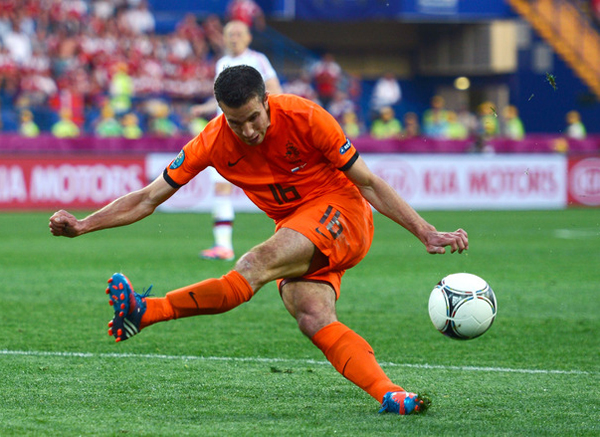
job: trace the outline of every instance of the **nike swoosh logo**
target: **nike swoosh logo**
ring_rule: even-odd
[[[245,155],[243,155],[235,161],[233,162],[228,161],[228,166],[231,167],[235,166],[237,163],[245,157]]]

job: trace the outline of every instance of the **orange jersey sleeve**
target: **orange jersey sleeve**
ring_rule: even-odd
[[[358,153],[334,118],[317,104],[296,96],[283,95],[269,96],[270,124],[263,142],[255,147],[244,143],[231,131],[223,115],[211,121],[202,133],[185,145],[180,153],[165,170],[164,177],[174,187],[182,186],[208,166],[212,166],[226,179],[243,189],[249,198],[262,210],[277,221],[289,215],[299,206],[312,199],[340,190],[358,190],[341,171],[351,166],[358,157]]]

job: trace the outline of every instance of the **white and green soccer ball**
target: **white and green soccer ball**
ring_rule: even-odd
[[[492,289],[486,281],[477,275],[466,273],[456,273],[444,277],[432,290],[429,301],[429,315],[436,329],[446,336],[456,339],[463,340],[473,339],[485,333],[491,326],[497,314],[497,303],[495,295]]]

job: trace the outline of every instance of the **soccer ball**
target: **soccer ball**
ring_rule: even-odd
[[[497,312],[497,303],[495,295],[492,289],[485,280],[475,275],[467,273],[456,273],[444,277],[434,288],[431,293],[428,306],[430,318],[436,329],[446,336],[456,339],[465,340],[476,338],[484,333],[491,327]]]

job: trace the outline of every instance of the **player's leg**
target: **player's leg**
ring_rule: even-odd
[[[234,260],[234,255],[232,239],[233,223],[235,216],[232,199],[233,185],[227,181],[212,168],[210,170],[211,179],[214,185],[214,199],[212,208],[214,245],[211,248],[201,251],[200,256],[205,259],[222,260]]]
[[[324,353],[327,358],[342,375],[364,390],[381,403],[385,394],[390,391],[403,391],[402,387],[395,384],[387,377],[377,362],[372,349],[365,339],[337,320],[335,308],[336,293],[329,284],[314,282],[292,281],[284,284],[281,289],[281,293],[284,304],[290,313],[297,321],[300,330]]]
[[[307,207],[282,224],[307,236],[316,246],[311,268],[300,278],[285,277],[278,283],[286,309],[297,319],[299,328],[320,349],[339,372],[383,404],[386,410],[404,414],[423,409],[423,406],[414,394],[408,393],[389,379],[376,361],[372,348],[365,339],[337,320],[335,304],[340,292],[341,278],[345,270],[357,264],[367,254],[373,235],[371,208],[358,194],[351,199],[335,196],[322,199],[316,204]]]
[[[330,285],[323,282],[296,280],[281,283],[281,293],[284,304],[290,313],[296,319],[300,329],[324,354],[338,372],[383,404],[381,410],[404,414],[425,410],[428,404],[413,393],[408,393],[400,386],[392,382],[379,365],[371,347],[365,339],[345,325],[338,321],[335,309],[336,292]]]
[[[280,277],[297,277],[307,272],[311,265],[315,251],[314,245],[300,233],[289,229],[280,229],[268,240],[252,249],[238,260],[234,269],[220,278],[209,279],[169,292],[164,298],[153,298],[135,293],[128,279],[123,274],[114,274],[110,281],[106,292],[110,294],[115,313],[109,334],[115,336],[118,341],[126,340],[144,328],[155,323],[185,317],[226,312],[249,300],[263,285]],[[132,327],[129,331],[123,327]]]
[[[115,294],[112,300],[115,311],[112,325],[134,325],[133,334],[125,331],[109,331],[119,340],[125,340],[151,324],[176,318],[219,313],[228,311],[248,300],[266,283],[279,278],[296,278],[325,266],[328,260],[315,258],[315,254],[335,254],[334,258],[340,269],[347,268],[357,263],[367,252],[372,236],[371,209],[357,191],[339,196],[332,196],[307,205],[292,216],[278,223],[276,233],[268,240],[252,249],[237,262],[234,270],[218,279],[210,279],[170,292],[163,298],[149,298],[135,294],[123,274],[117,280],[125,292]],[[350,217],[359,217],[355,221]],[[320,260],[324,265],[317,265]]]

